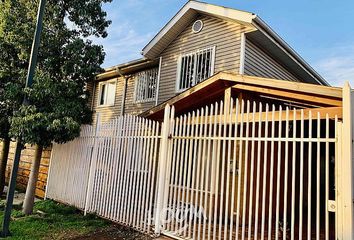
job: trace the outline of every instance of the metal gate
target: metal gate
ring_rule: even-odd
[[[262,105],[262,103],[238,101],[231,100],[231,104],[218,103],[191,113],[175,118],[173,109],[166,109],[162,139],[166,143],[159,158],[167,160],[159,163],[159,191],[155,231],[172,237],[186,239],[336,239],[336,233],[336,163],[341,161],[342,124],[337,118],[316,109],[308,112],[289,107]]]

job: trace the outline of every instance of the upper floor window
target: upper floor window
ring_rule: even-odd
[[[98,105],[101,106],[113,106],[115,102],[116,83],[116,81],[111,81],[107,82],[103,82],[99,84],[99,92]]]
[[[181,91],[191,87],[208,78],[214,74],[215,51],[215,47],[210,47],[205,49],[197,51],[180,56],[178,63],[178,73],[176,89],[177,91]]]
[[[135,97],[135,101],[138,102],[143,102],[154,101],[156,96],[156,89],[158,74],[158,69],[156,68],[154,69],[148,70],[138,73],[136,77]]]

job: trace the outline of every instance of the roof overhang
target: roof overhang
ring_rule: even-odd
[[[99,81],[108,79],[120,76],[121,74],[124,75],[128,75],[146,69],[156,67],[158,66],[158,60],[150,60],[146,58],[142,58],[140,59],[135,60],[125,63],[121,64],[111,67],[104,69],[104,72],[96,76],[95,80]]]

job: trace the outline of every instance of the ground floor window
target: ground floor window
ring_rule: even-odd
[[[116,83],[116,81],[111,81],[107,82],[103,82],[99,84],[99,92],[98,105],[101,106],[113,106],[115,102]]]

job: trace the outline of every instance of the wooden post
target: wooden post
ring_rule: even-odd
[[[336,219],[340,224],[337,225],[338,229],[336,229],[338,235],[338,239],[354,239],[354,228],[353,195],[353,135],[353,130],[354,120],[353,116],[354,110],[354,106],[353,102],[354,98],[348,81],[343,88],[343,128],[338,130],[341,131],[342,129],[342,140],[341,149],[340,149],[342,157],[339,161],[341,161],[341,171],[336,173],[339,178],[339,186],[338,184],[336,195],[340,196],[339,201],[337,205],[338,206]]]
[[[155,234],[158,235],[161,233],[162,222],[165,218],[164,213],[166,213],[164,204],[165,186],[166,178],[168,174],[166,170],[168,167],[168,153],[169,147],[168,140],[170,132],[170,116],[171,108],[168,103],[165,108],[164,115],[164,119],[162,129],[160,153],[158,164],[157,195],[156,205],[155,218]]]
[[[87,188],[85,203],[84,215],[86,215],[88,210],[89,205],[91,202],[92,195],[93,181],[96,167],[97,159],[97,147],[98,133],[99,135],[101,121],[100,120],[100,115],[98,112],[96,119],[96,128],[94,137],[93,142],[93,147],[91,155],[90,164],[89,176]]]
[[[231,94],[232,88],[230,87],[231,88],[227,88],[224,93],[224,115],[228,116],[229,119],[230,111],[231,96],[232,98]]]

